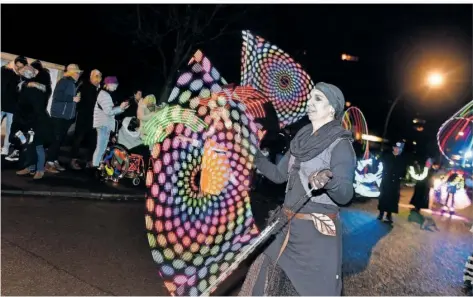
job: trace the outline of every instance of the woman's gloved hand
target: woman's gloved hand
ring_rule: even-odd
[[[325,169],[318,172],[316,172],[312,173],[309,177],[309,182],[312,188],[315,190],[321,189],[325,187],[325,186],[333,176],[332,172],[328,169]]]

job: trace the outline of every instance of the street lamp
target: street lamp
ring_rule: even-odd
[[[435,72],[434,73],[430,73],[428,77],[427,78],[427,85],[431,87],[438,87],[442,85],[444,80],[443,75],[439,73]]]
[[[442,86],[444,82],[444,77],[441,73],[437,72],[432,72],[427,76],[426,83],[428,87],[432,88],[436,88]],[[384,127],[382,138],[385,139],[390,118],[393,111],[395,107],[402,97],[402,93],[401,95],[397,96],[393,103],[392,104],[388,112]],[[381,146],[381,151],[383,151],[383,146]]]

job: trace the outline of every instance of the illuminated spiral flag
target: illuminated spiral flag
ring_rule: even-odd
[[[451,118],[441,126],[437,135],[438,146],[441,152],[449,161],[454,163],[454,164],[466,167],[470,167],[473,159],[473,118]]]
[[[236,255],[249,246],[258,234],[250,205],[249,188],[254,158],[257,148],[257,129],[252,118],[247,116],[244,105],[222,95],[214,99],[188,102],[196,108],[190,110],[175,106],[173,110],[162,111],[169,119],[155,120],[144,126],[150,141],[155,141],[152,152],[152,167],[147,176],[146,223],[147,235],[153,258],[158,267],[165,286],[171,295],[197,296],[208,290],[235,260]]]
[[[224,95],[237,102],[240,102],[245,105],[246,114],[260,124],[258,131],[258,139],[261,141],[268,130],[272,130],[276,131],[279,130],[279,126],[276,112],[271,102],[258,91],[252,87],[248,86],[238,86],[234,87],[225,87],[223,91],[216,94],[216,96]]]
[[[219,71],[215,68],[207,57],[198,49],[188,63],[188,67],[179,74],[176,85],[171,92],[168,101],[170,103],[177,103],[181,105],[188,104],[191,99],[196,97],[205,98],[209,98],[212,92],[220,92],[223,86],[227,84],[226,80],[220,75]]]
[[[306,106],[309,99],[311,90],[314,88],[314,84],[309,76],[299,63],[278,47],[258,36],[253,35],[250,31],[242,31],[243,39],[241,63],[241,86],[251,86],[260,92],[272,102],[277,113],[281,129],[282,128],[294,123],[301,119],[306,113]]]
[[[356,140],[362,143],[364,152],[363,159],[369,159],[369,142],[363,139],[363,135],[368,135],[368,128],[367,123],[364,116],[362,112],[359,108],[355,107],[350,107],[344,112],[342,123],[343,127],[347,130],[352,131],[355,139]]]
[[[437,141],[439,149],[446,159],[455,164],[464,167],[469,167],[473,166],[473,100],[472,100],[457,112],[440,127],[437,136]]]

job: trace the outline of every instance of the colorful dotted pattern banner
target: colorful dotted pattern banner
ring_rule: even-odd
[[[242,31],[243,39],[241,63],[241,86],[251,86],[260,92],[272,102],[277,113],[281,128],[294,123],[301,119],[306,113],[306,105],[314,85],[310,77],[299,64],[294,61],[292,57],[276,46],[269,43],[259,36],[255,36],[249,31]]]
[[[204,56],[202,52],[198,50],[189,61],[187,70],[183,71],[178,77],[176,85],[171,92],[168,102],[171,103],[176,103],[184,106],[184,105],[188,104],[191,99],[196,97],[205,98],[209,98],[212,92],[220,92],[223,86],[227,84],[226,80],[221,76],[219,72],[212,64],[208,58]]]
[[[258,234],[251,210],[249,192],[251,173],[258,142],[257,135],[258,130],[251,116],[247,115],[244,104],[233,100],[225,93],[203,98],[195,98],[188,101],[189,108],[174,106],[162,112],[165,118],[174,115],[169,119],[159,119],[158,115],[145,128],[145,134],[150,135],[150,142],[154,141],[152,153],[152,167],[148,170],[146,181],[148,189],[145,219],[148,239],[153,258],[159,268],[159,274],[164,280],[164,284],[171,295],[198,296],[217,280],[220,274],[230,266],[239,252],[250,244]]]

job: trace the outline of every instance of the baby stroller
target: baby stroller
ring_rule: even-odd
[[[130,151],[123,145],[119,143],[120,140],[118,136],[121,133],[112,133],[109,145],[104,154],[100,167],[100,174],[102,179],[117,182],[123,178],[131,179],[134,186],[138,186],[145,177],[145,162],[142,155],[130,153]],[[139,138],[139,133],[138,128],[139,124],[137,118],[124,118],[121,129],[126,129],[129,134]]]

